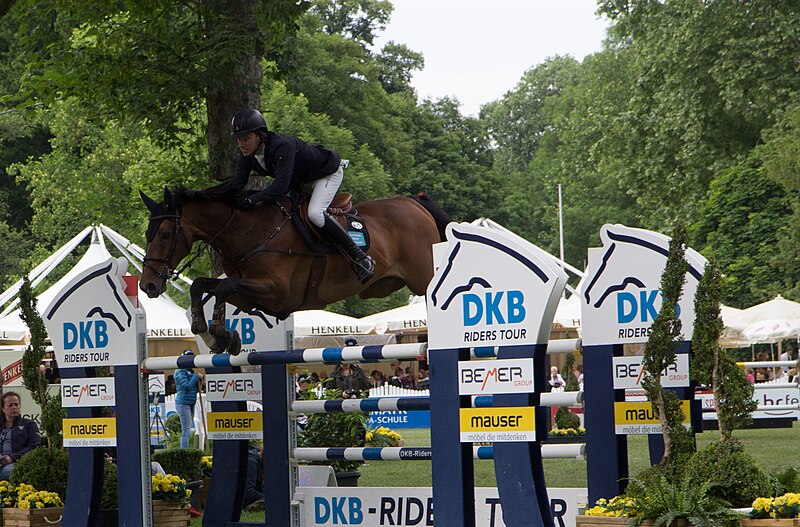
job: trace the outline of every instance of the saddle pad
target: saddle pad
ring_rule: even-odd
[[[358,247],[365,251],[369,248],[369,234],[366,226],[362,219],[357,215],[345,215],[343,216],[346,221],[346,225],[345,227],[349,235]]]

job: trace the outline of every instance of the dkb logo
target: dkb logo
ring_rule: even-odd
[[[655,302],[663,298],[659,290],[640,290],[638,297],[634,294],[626,291],[617,293],[617,321],[620,323],[628,323],[633,321],[638,318],[639,322],[653,322],[658,315],[658,309]],[[676,304],[675,315],[680,317],[680,306]]]
[[[96,349],[105,348],[108,344],[108,328],[106,322],[102,320],[90,321],[81,321],[77,326],[73,323],[69,322],[64,323],[63,328],[63,340],[65,350],[73,350],[76,346],[80,349]]]
[[[488,291],[481,295],[470,293],[463,294],[463,326],[474,326],[485,320],[486,325],[503,324],[514,324],[522,322],[525,318],[524,294],[518,290],[492,292]]]
[[[255,328],[255,324],[253,320],[249,318],[226,318],[225,323],[227,331],[238,331],[240,335],[243,345],[250,345],[254,343],[256,337]],[[208,319],[208,324],[211,325],[212,321]]]

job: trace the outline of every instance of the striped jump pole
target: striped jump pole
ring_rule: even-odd
[[[291,406],[291,410],[296,413],[312,414],[348,412],[399,411],[422,411],[430,409],[430,397],[388,397],[369,399],[319,400],[310,400],[294,401]],[[547,393],[541,394],[540,406],[549,407],[574,406],[583,402],[583,391],[575,392]],[[488,408],[494,406],[494,398],[490,395],[484,396],[472,396],[472,406],[478,408]]]
[[[429,460],[433,458],[431,447],[319,447],[317,448],[296,448],[293,452],[293,458],[298,461],[331,461],[336,460],[359,461],[392,460],[399,461],[412,461]],[[568,458],[583,459],[585,455],[585,443],[575,443],[573,444],[549,445],[542,445],[542,457],[546,459],[561,459]],[[494,446],[473,446],[473,459],[479,460],[483,459],[488,460],[494,459]]]
[[[427,343],[422,343],[360,346],[329,348],[313,348],[290,350],[266,351],[258,351],[236,355],[222,354],[192,355],[173,357],[155,357],[146,359],[143,363],[143,369],[156,370],[182,368],[199,368],[238,367],[252,365],[321,364],[334,364],[343,362],[360,363],[369,363],[399,360],[416,360],[427,355]]]

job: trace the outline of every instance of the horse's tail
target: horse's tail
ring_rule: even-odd
[[[451,217],[435,202],[424,193],[420,193],[410,197],[416,201],[425,208],[435,221],[441,242],[445,240],[445,229],[448,224],[453,221]]]

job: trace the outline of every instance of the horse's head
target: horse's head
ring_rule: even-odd
[[[150,213],[149,223],[146,235],[147,247],[140,284],[141,290],[151,298],[155,298],[165,291],[167,281],[172,277],[179,262],[188,255],[191,249],[192,241],[187,235],[181,224],[181,211],[176,205],[172,194],[165,186],[163,202],[159,203],[140,191],[141,196]]]

